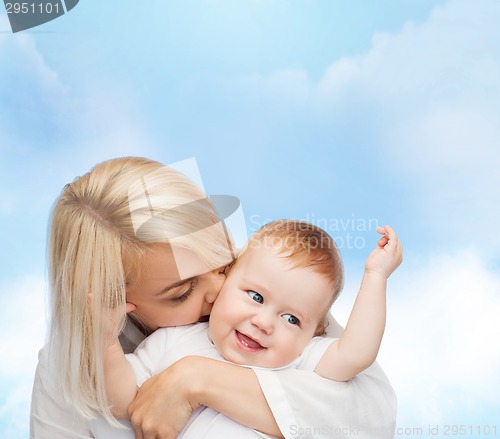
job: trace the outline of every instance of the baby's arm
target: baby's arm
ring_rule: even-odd
[[[128,408],[135,398],[137,394],[136,378],[132,366],[126,358],[123,350],[117,336],[105,351],[104,360],[104,376],[106,393],[111,412],[116,419],[128,419]],[[131,305],[127,304],[127,312],[131,311]],[[114,332],[118,333],[114,327]]]
[[[368,257],[360,289],[346,327],[339,340],[331,344],[316,367],[315,372],[326,378],[338,381],[347,381],[368,367],[375,361],[381,342],[385,326],[386,306],[386,291],[387,279],[402,261],[402,247],[395,233],[388,225],[383,228],[378,226],[377,231],[383,235],[376,248]]]

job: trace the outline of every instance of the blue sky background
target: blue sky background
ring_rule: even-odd
[[[124,155],[142,155],[167,163],[196,156],[207,193],[237,195],[241,200],[250,232],[267,220],[285,217],[307,219],[325,227],[338,239],[345,262],[347,283],[333,313],[345,324],[367,255],[377,240],[373,224],[392,224],[405,244],[405,262],[390,281],[387,330],[379,360],[397,391],[399,402],[397,437],[428,437],[429,426],[438,427],[442,437],[447,425],[474,426],[466,437],[482,437],[476,426],[495,426],[500,436],[500,352],[498,348],[500,300],[500,176],[500,2],[492,0],[391,0],[372,1],[310,0],[177,0],[140,2],[82,2],[65,16],[27,32],[11,34],[4,8],[0,7],[0,222],[3,233],[0,270],[0,322],[2,359],[0,365],[0,437],[23,438],[28,436],[30,391],[38,350],[43,344],[46,324],[45,249],[48,211],[63,186],[101,160]]]

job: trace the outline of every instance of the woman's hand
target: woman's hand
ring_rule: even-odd
[[[129,413],[134,430],[137,439],[165,439],[176,438],[193,411],[200,406],[207,406],[244,425],[274,436],[283,437],[264,396],[257,378],[252,369],[204,357],[188,356],[179,360],[160,374],[147,380],[140,389],[136,398],[129,408]],[[246,395],[242,400],[241,395]]]
[[[185,357],[175,363],[159,374],[149,379],[141,386],[135,399],[129,408],[129,414],[134,430],[136,439],[167,439],[176,438],[186,423],[192,412],[200,404],[193,404],[191,401],[196,389],[197,384],[196,357]]]

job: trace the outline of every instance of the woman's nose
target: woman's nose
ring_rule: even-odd
[[[205,298],[205,302],[209,303],[210,305],[214,303],[221,290],[225,280],[226,280],[226,276],[219,270],[213,270],[208,273],[204,274],[206,285]]]
[[[205,303],[203,303],[200,315],[200,318],[205,318],[205,317],[210,315],[212,307],[213,307],[213,303],[210,303],[206,301],[203,302]]]

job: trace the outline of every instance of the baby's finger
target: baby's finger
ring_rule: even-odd
[[[385,237],[386,236],[388,240],[387,244],[384,249],[391,251],[390,252],[394,254],[398,252],[399,242],[399,240],[395,232],[390,226],[386,225],[385,227],[386,233]]]
[[[395,232],[390,226],[386,226],[386,231],[387,231],[386,235],[388,238],[390,243],[396,248],[399,243],[399,240]]]
[[[393,239],[397,239],[397,236],[394,230],[388,225],[387,224],[384,228],[387,236],[388,236],[389,240]]]
[[[386,235],[385,237],[385,235],[381,237],[378,242],[378,245],[383,248],[384,247],[388,244],[389,240]]]
[[[398,238],[397,246],[396,250],[402,260],[403,254],[403,247],[400,240]]]

